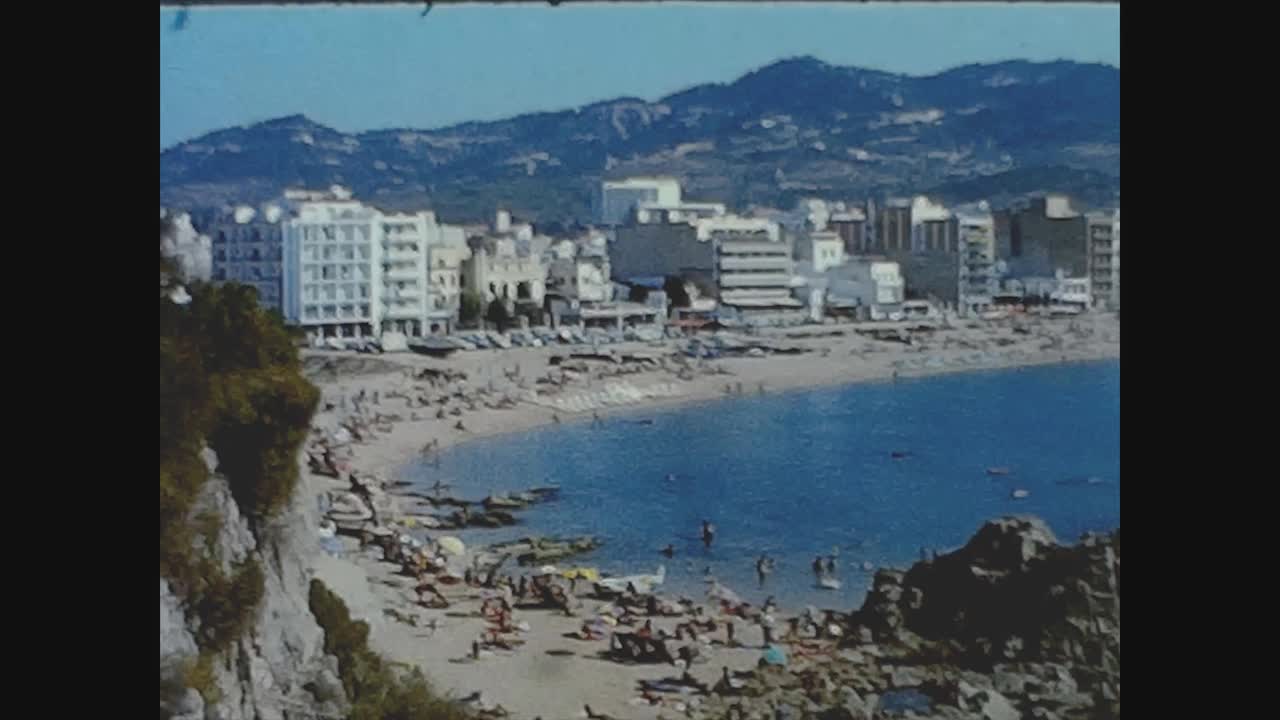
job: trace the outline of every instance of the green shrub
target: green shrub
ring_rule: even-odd
[[[191,607],[202,622],[196,640],[202,650],[221,652],[246,633],[264,593],[264,574],[260,564],[251,558],[237,565],[229,578],[215,568],[195,594]]]
[[[308,605],[325,635],[324,649],[338,659],[341,680],[351,706],[350,720],[463,720],[469,717],[460,704],[435,692],[418,669],[405,673],[399,672],[368,647],[369,627],[366,622],[353,620],[345,603],[317,579],[312,579]]]

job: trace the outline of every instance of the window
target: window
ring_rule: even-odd
[[[322,269],[321,276],[323,280],[330,280],[334,279],[334,268],[331,266],[323,266]]]

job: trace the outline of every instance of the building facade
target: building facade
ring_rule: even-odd
[[[1007,217],[1007,241],[999,243],[1008,253],[1000,258],[1006,261],[1009,276],[1015,278],[1039,277],[1044,278],[1055,277],[1060,271],[1068,277],[1083,277],[1089,274],[1090,268],[1088,231],[1086,218],[1071,198],[1061,194],[1048,194],[1032,199],[1028,206],[1013,210]]]
[[[827,229],[837,234],[843,242],[846,255],[859,255],[871,252],[868,242],[870,236],[867,231],[867,224],[866,213],[860,208],[849,208],[844,211],[832,213],[827,222]]]
[[[961,213],[957,216],[959,231],[959,257],[958,310],[963,315],[972,315],[990,309],[993,299],[999,288],[999,279],[996,272],[995,237],[994,219],[983,207],[978,213]]]
[[[283,222],[283,310],[286,320],[305,329],[309,338],[374,336],[380,332],[385,315],[382,300],[384,286],[383,269],[384,249],[382,216],[375,210],[350,199],[344,200],[305,201],[298,205],[296,214]],[[409,277],[408,273],[397,273],[397,277]]]
[[[830,231],[810,231],[796,243],[796,251],[797,259],[810,263],[814,272],[823,273],[831,268],[840,266],[846,262],[845,246],[844,241],[837,233]]]
[[[648,203],[663,206],[675,206],[681,203],[681,189],[678,179],[666,177],[639,177],[620,180],[603,182],[593,201],[593,219],[600,226],[619,226],[630,222],[639,206]]]
[[[426,326],[428,333],[450,333],[456,324],[460,312],[464,262],[471,256],[463,227],[435,224],[427,227],[426,255],[427,277]]]
[[[1091,213],[1086,216],[1089,242],[1089,277],[1091,285],[1093,307],[1101,309],[1114,309],[1118,304],[1118,240],[1117,236],[1118,220],[1110,213]]]
[[[506,238],[483,237],[470,239],[471,254],[463,263],[462,285],[464,290],[472,289],[481,294],[486,305],[496,299],[501,299],[510,311],[518,305],[542,307],[544,301],[547,267],[542,257],[518,252],[513,240]]]
[[[613,278],[622,281],[634,278],[674,276],[711,278],[714,266],[714,249],[710,243],[699,239],[698,229],[692,224],[681,221],[630,225],[617,229],[608,250]]]
[[[269,204],[259,208],[243,206],[214,215],[203,230],[211,239],[211,279],[215,282],[236,282],[253,286],[257,291],[260,304],[265,308],[279,311],[283,310],[283,222],[285,213],[281,204]]]
[[[749,324],[762,323],[768,324],[783,323],[802,319],[803,303],[793,297],[794,263],[790,246],[785,240],[777,223],[770,220],[729,217],[700,221],[697,228],[699,239],[712,244],[715,254],[714,281],[718,290],[719,302],[722,314]]]
[[[1113,307],[1117,312],[1120,308],[1121,302],[1120,295],[1121,289],[1120,284],[1121,280],[1120,275],[1120,208],[1117,207],[1114,214],[1113,229],[1113,241],[1114,253],[1113,268],[1114,272],[1113,283]]]

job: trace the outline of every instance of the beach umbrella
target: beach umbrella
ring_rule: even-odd
[[[787,657],[785,651],[776,645],[771,645],[763,652],[763,659],[766,664],[780,666],[785,666],[787,663]]]
[[[539,570],[539,575],[555,575],[559,573],[556,567],[551,565],[544,565]]]
[[[466,549],[464,543],[454,536],[446,536],[437,539],[436,545],[443,553],[456,556],[460,556],[466,553]]]

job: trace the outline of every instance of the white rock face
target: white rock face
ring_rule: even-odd
[[[222,696],[215,705],[196,707],[188,693],[183,693],[172,708],[176,717],[219,718],[226,720],[255,720],[341,716],[341,707],[333,703],[319,704],[303,686],[311,682],[329,689],[340,688],[333,659],[324,656],[323,633],[309,610],[309,586],[314,558],[319,552],[315,519],[307,511],[306,498],[311,496],[304,476],[289,506],[279,516],[254,532],[240,511],[224,478],[215,475],[207,482],[193,509],[193,516],[212,511],[223,521],[213,547],[226,573],[232,572],[232,564],[251,558],[260,564],[264,572],[264,594],[252,629],[215,662],[215,677]],[[199,622],[185,617],[180,604],[161,579],[161,665],[194,657],[197,651],[194,638]]]

